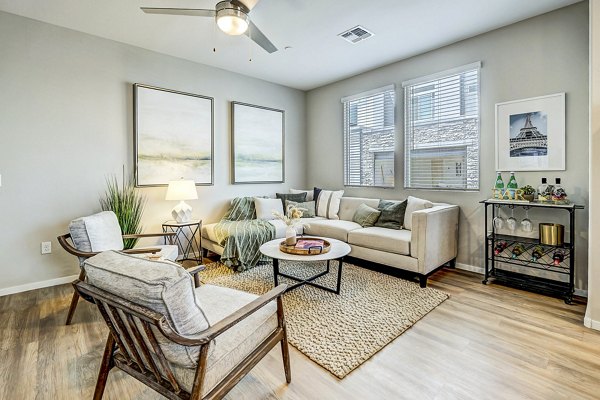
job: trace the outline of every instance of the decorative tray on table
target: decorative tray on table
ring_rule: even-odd
[[[324,254],[330,251],[331,243],[325,239],[308,237],[302,237],[297,239],[297,243],[294,245],[286,245],[285,240],[280,243],[279,248],[283,252],[296,255],[311,255]]]

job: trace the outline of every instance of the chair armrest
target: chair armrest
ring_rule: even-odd
[[[458,246],[458,235],[459,207],[452,205],[444,205],[414,212],[412,218],[411,249],[411,256],[418,259],[418,272],[422,274],[426,274],[439,267],[452,259],[456,258]]]
[[[89,258],[98,254],[98,252],[89,252],[81,251],[75,248],[67,239],[71,238],[71,234],[67,234],[56,237],[59,243],[63,249],[69,253],[78,257]]]
[[[149,253],[154,254],[159,252],[162,250],[159,248],[141,248],[139,249],[128,249],[122,250],[123,253],[130,254],[145,254]]]
[[[191,275],[195,275],[202,271],[206,268],[205,265],[197,265],[197,266],[186,268],[186,271]]]
[[[197,335],[191,336],[184,336],[180,335],[173,330],[167,320],[164,317],[159,323],[160,330],[167,338],[176,343],[187,346],[196,346],[206,344],[232,327],[263,307],[270,302],[283,295],[287,288],[287,284],[281,284],[223,319]]]
[[[156,233],[130,234],[126,234],[122,235],[122,238],[125,239],[141,238],[150,237],[172,237],[176,235],[176,233],[174,232],[165,232],[163,233]]]

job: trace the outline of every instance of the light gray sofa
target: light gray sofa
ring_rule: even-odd
[[[421,288],[426,286],[428,276],[447,263],[454,265],[457,253],[459,206],[442,203],[433,203],[433,207],[412,212],[412,230],[403,229],[399,230],[377,227],[364,228],[352,220],[357,207],[362,203],[377,209],[380,199],[348,197],[342,197],[337,220],[318,217],[305,219],[304,234],[334,238],[348,243],[352,249],[349,256],[360,259],[415,273],[419,277]],[[217,243],[214,231],[214,224],[207,224],[202,226],[202,248],[221,255],[224,249]],[[278,220],[268,221],[275,226],[277,239],[285,237],[285,224]]]

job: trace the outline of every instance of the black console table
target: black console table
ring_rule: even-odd
[[[559,204],[532,202],[510,201],[489,199],[479,202],[484,205],[485,213],[485,277],[482,283],[487,284],[489,279],[493,276],[494,282],[523,289],[561,297],[570,305],[574,290],[575,244],[575,211],[585,207],[574,204]],[[497,234],[493,222],[496,216],[496,211],[498,207],[542,208],[554,210],[563,210],[569,212],[569,240],[560,246],[541,244],[539,239],[520,236]],[[529,269],[546,271],[568,276],[568,282],[534,276],[503,269],[499,263],[510,264]],[[552,260],[552,253],[559,248],[564,251],[564,259],[559,265],[555,265]],[[531,257],[531,252],[537,245],[543,248],[543,256],[534,261]],[[524,251],[520,256],[515,258],[511,257],[512,249],[516,244],[522,244]],[[501,253],[495,254],[494,250],[497,242],[506,242],[507,246]],[[488,228],[489,206],[492,206],[491,219],[492,227],[490,234]]]

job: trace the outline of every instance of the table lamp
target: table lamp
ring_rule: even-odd
[[[198,198],[195,182],[192,180],[186,180],[182,179],[175,181],[170,181],[168,185],[166,196],[166,200],[177,200],[181,201],[172,209],[172,216],[176,222],[181,223],[190,222],[192,215],[192,207],[183,200],[193,200]]]

